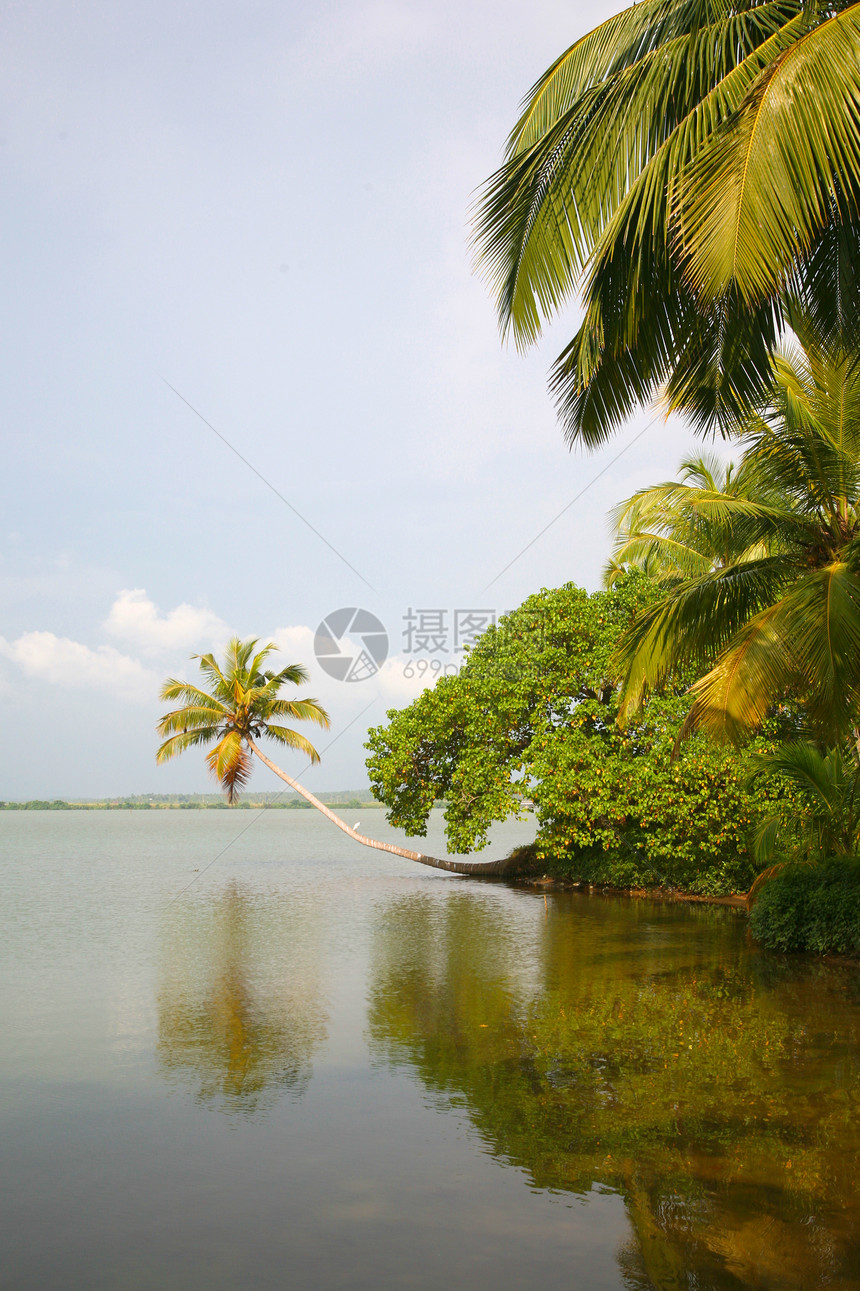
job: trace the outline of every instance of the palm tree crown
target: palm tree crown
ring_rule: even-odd
[[[742,560],[766,554],[761,542],[745,547],[746,535],[738,524],[731,503],[741,500],[762,502],[762,484],[748,463],[723,462],[710,453],[682,461],[680,479],[641,490],[615,508],[612,515],[615,531],[614,550],[603,575],[608,586],[631,568],[639,568],[657,582],[673,583],[683,579],[699,577]],[[776,504],[779,495],[774,489],[771,502]]]
[[[249,744],[251,740],[265,736],[303,753],[314,763],[320,757],[305,736],[281,724],[282,719],[311,721],[328,728],[329,716],[315,699],[281,699],[278,694],[286,684],[300,685],[308,681],[307,669],[295,663],[276,672],[265,668],[267,657],[278,648],[273,642],[258,649],[258,639],[242,641],[234,637],[228,644],[223,665],[217,663],[213,653],[197,656],[207,689],[170,678],[163,686],[159,697],[165,701],[183,700],[183,706],[165,714],[157,725],[158,734],[166,737],[155,755],[161,764],[192,746],[216,744],[206,756],[211,771],[223,787],[231,805],[250,776],[252,764]]]
[[[831,741],[855,726],[860,702],[860,368],[856,356],[820,343],[804,315],[794,315],[793,322],[800,344],[776,358],[770,402],[738,425],[746,447],[742,465],[747,496],[713,495],[706,500],[713,519],[733,528],[738,554],[727,564],[677,582],[659,602],[645,610],[625,636],[617,661],[623,672],[626,709],[636,706],[646,688],[664,681],[675,667],[688,665],[707,670],[693,688],[694,703],[688,721],[724,738],[736,739],[760,723],[770,707],[789,691],[803,700],[812,726]]]
[[[551,383],[570,440],[598,444],[640,403],[664,388],[670,407],[684,408],[702,429],[721,424],[768,384],[770,358],[784,329],[784,292],[803,290],[829,325],[845,325],[846,304],[856,298],[860,199],[860,4],[840,0],[644,0],[611,17],[572,45],[534,85],[508,141],[505,163],[486,183],[478,214],[476,245],[498,303],[500,323],[521,345],[533,344],[546,321],[584,284],[586,314],[581,327],[554,366]]]

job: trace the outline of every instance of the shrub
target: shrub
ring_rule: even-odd
[[[781,951],[812,951],[817,953],[860,954],[860,859],[839,857],[826,860],[819,865],[789,864],[763,887],[750,915],[752,935],[769,949]]]

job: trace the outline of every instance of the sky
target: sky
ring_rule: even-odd
[[[453,636],[457,611],[501,615],[536,590],[570,581],[595,589],[610,548],[609,508],[638,488],[673,476],[682,457],[700,446],[686,427],[643,410],[598,454],[567,449],[547,389],[547,369],[577,327],[574,301],[525,355],[501,340],[489,288],[473,270],[469,217],[478,188],[497,165],[523,95],[559,53],[618,6],[499,0],[357,0],[309,5],[291,0],[2,3],[0,147],[6,193],[2,317],[3,506],[0,557],[0,800],[212,791],[200,754],[155,767],[158,689],[165,676],[194,677],[193,653],[220,649],[232,634],[270,639],[311,674],[307,690],[329,709],[331,729],[311,733],[323,759],[303,777],[312,790],[363,787],[366,730],[462,659]],[[318,626],[340,608],[372,613],[388,635],[386,662],[364,679],[343,682],[322,669],[313,648]],[[337,644],[357,657],[364,639],[347,631]],[[252,788],[281,787],[262,767]],[[306,772],[292,754],[285,769]]]

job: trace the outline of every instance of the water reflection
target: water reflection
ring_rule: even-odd
[[[370,1035],[376,1058],[414,1068],[433,1097],[464,1108],[492,1154],[525,1170],[536,1187],[584,1194],[599,1186],[623,1194],[636,1240],[617,1257],[629,1288],[857,1288],[860,1263],[856,1178],[860,1155],[860,1061],[860,997],[854,968],[782,961],[756,953],[746,942],[744,925],[730,912],[568,896],[535,902],[534,943],[501,935],[482,898],[464,893],[438,904],[410,898],[389,902],[377,925],[370,999]],[[537,947],[537,975],[528,965]]]
[[[250,896],[234,883],[212,899],[181,902],[169,909],[161,939],[157,1058],[163,1074],[192,1086],[198,1099],[234,1113],[252,1114],[270,1105],[286,1092],[299,1098],[311,1080],[313,1056],[326,1037],[326,1016],[322,996],[318,928],[314,915],[283,896]]]

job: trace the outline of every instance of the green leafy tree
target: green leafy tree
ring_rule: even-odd
[[[490,824],[520,814],[531,802],[539,825],[535,846],[524,862],[576,878],[628,885],[670,885],[703,892],[746,891],[756,874],[746,845],[767,797],[764,789],[754,801],[746,791],[742,758],[732,750],[719,748],[699,735],[672,761],[676,731],[688,708],[683,677],[650,701],[623,731],[617,724],[619,694],[609,665],[621,634],[656,591],[648,579],[636,572],[593,596],[572,585],[538,593],[481,636],[458,675],[441,679],[403,711],[390,711],[388,724],[370,731],[368,769],[374,795],[388,807],[390,821],[410,834],[424,835],[432,805],[442,800],[449,842],[459,852],[485,846]]]
[[[723,424],[769,383],[771,355],[785,324],[785,290],[802,293],[822,324],[833,330],[852,326],[860,242],[860,5],[836,0],[643,0],[605,21],[566,50],[532,88],[508,140],[504,165],[488,180],[479,209],[476,239],[479,259],[494,289],[502,329],[527,346],[582,284],[585,310],[581,326],[552,369],[551,384],[569,440],[597,445],[637,406],[662,390],[668,407],[685,409],[701,429]]]

